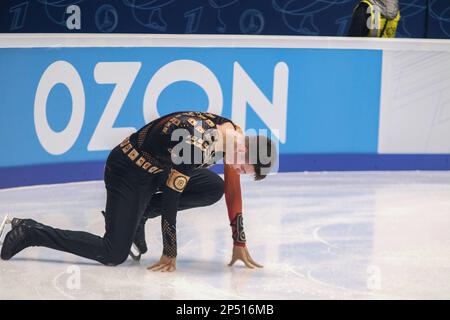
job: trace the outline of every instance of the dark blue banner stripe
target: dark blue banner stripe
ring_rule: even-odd
[[[301,154],[288,154],[280,156],[280,171],[284,172],[297,171],[368,171],[411,170],[450,170],[450,154],[429,154],[425,155],[413,154],[319,154],[311,154],[307,155]]]
[[[89,162],[71,163],[51,164],[47,164],[27,166],[3,168],[0,168],[0,188],[4,188],[42,184],[49,184],[103,179],[103,173],[105,161],[93,161]]]
[[[361,171],[394,170],[450,170],[450,154],[422,155],[415,155],[403,154],[399,155],[361,154],[285,154],[280,156],[280,172],[319,171]],[[47,184],[71,182],[94,180],[103,180],[104,161],[90,161],[92,162],[50,164],[16,167],[0,168],[0,188],[5,188],[43,184]],[[220,165],[211,168],[216,172],[222,173],[224,168]]]

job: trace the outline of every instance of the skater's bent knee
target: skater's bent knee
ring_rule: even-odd
[[[114,253],[108,254],[101,259],[100,262],[105,265],[110,266],[116,266],[121,264],[126,261],[126,260],[128,256],[128,251],[125,253]]]
[[[221,185],[217,184],[214,188],[212,188],[207,196],[208,202],[209,202],[208,205],[211,205],[217,202],[222,198],[224,193],[223,184]]]

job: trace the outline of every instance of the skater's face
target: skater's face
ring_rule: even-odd
[[[232,156],[228,158],[228,160],[232,159],[233,160],[226,163],[231,163],[231,165],[235,170],[239,174],[254,174],[255,170],[254,165],[250,163],[249,158],[248,150],[245,144],[245,140],[242,135],[242,139],[235,140]]]
[[[231,165],[235,170],[237,173],[242,174],[253,174],[255,173],[254,166],[251,164],[234,164],[232,165]]]

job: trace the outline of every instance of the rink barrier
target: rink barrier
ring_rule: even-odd
[[[102,179],[104,162],[111,148],[129,134],[157,115],[176,110],[169,109],[186,102],[197,110],[207,110],[229,117],[243,128],[278,129],[274,137],[280,141],[280,171],[419,170],[449,170],[450,100],[446,98],[450,89],[450,44],[449,40],[381,39],[361,39],[324,37],[201,35],[128,35],[72,34],[68,35],[28,34],[2,34],[0,39],[0,94],[3,100],[0,106],[0,134],[11,143],[0,153],[0,188],[26,185]],[[63,138],[57,135],[70,119],[66,111],[71,109],[70,101],[77,106],[78,129]],[[201,73],[200,79],[172,78],[182,69],[186,67],[185,77]],[[59,70],[64,70],[65,83],[52,81],[60,75]],[[112,116],[111,110],[119,104],[118,115]],[[197,87],[180,83],[193,80]],[[63,88],[74,84],[73,92]],[[104,117],[115,121],[105,125]],[[85,92],[80,97],[79,83]],[[150,106],[158,101],[158,110]],[[44,114],[48,125],[42,122]]]
[[[308,171],[312,172],[333,171],[368,171],[381,170],[385,171],[412,170],[450,170],[450,155],[355,155],[357,154],[347,155],[340,154],[338,155],[280,155],[280,161],[279,172],[303,172]],[[73,182],[97,180],[103,180],[103,176],[105,161],[88,161],[90,162],[70,163],[46,164],[29,166],[5,168],[0,168],[0,189],[31,185]],[[220,174],[223,173],[223,165],[215,165],[210,169]]]

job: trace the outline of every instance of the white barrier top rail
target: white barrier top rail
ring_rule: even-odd
[[[366,38],[332,37],[292,36],[236,35],[178,35],[128,34],[4,34],[0,34],[0,48],[33,48],[64,47],[196,47],[267,48],[305,48],[350,49],[393,50],[434,51],[450,51],[450,40],[424,39],[388,39]]]

